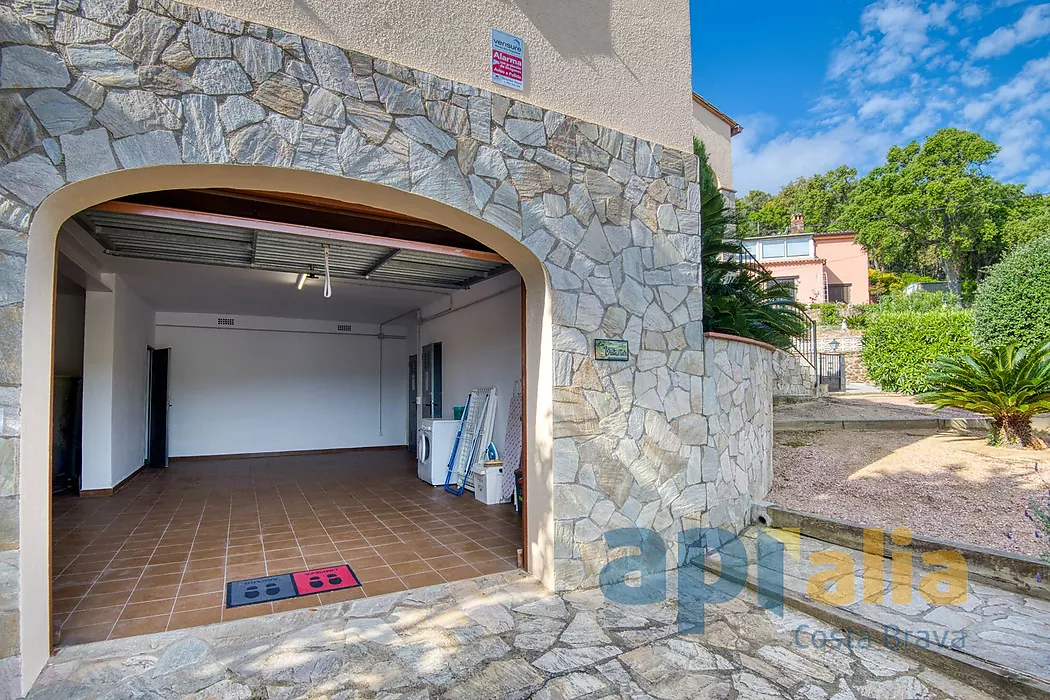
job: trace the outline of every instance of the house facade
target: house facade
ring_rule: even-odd
[[[693,91],[692,96],[692,115],[693,135],[705,145],[710,166],[714,172],[718,187],[730,203],[735,201],[736,191],[733,186],[732,167],[732,138],[743,131],[743,127],[703,97]]]
[[[50,655],[59,603],[51,584],[62,567],[83,574],[71,588],[96,585],[109,544],[91,539],[104,528],[86,526],[57,557],[51,508],[55,470],[56,343],[65,351],[60,293],[73,281],[82,289],[81,358],[83,389],[98,401],[83,417],[85,448],[101,465],[90,488],[105,498],[127,485],[183,444],[186,458],[407,447],[422,399],[413,380],[441,317],[495,299],[510,300],[521,333],[510,392],[521,393],[521,461],[526,493],[520,540],[526,570],[553,590],[593,586],[613,554],[603,533],[632,526],[656,532],[668,549],[661,566],[675,567],[679,533],[699,525],[740,530],[770,483],[771,411],[767,384],[770,349],[704,337],[699,282],[699,190],[690,123],[688,4],[616,0],[586,13],[560,2],[524,8],[493,0],[470,5],[416,0],[385,9],[361,0],[323,3],[312,13],[281,3],[82,0],[79,4],[35,2],[0,8],[0,276],[0,589],[0,694],[26,693]],[[237,424],[239,445],[191,424],[201,400],[220,417],[231,394],[256,413]],[[521,91],[492,81],[494,29],[522,40]],[[177,567],[184,545],[173,541],[125,568]],[[347,370],[342,349],[308,339],[352,335],[361,362]],[[290,424],[317,431],[313,445],[276,440]],[[257,379],[292,376],[317,388],[301,395],[295,381],[259,393]],[[147,352],[172,350],[170,375],[147,369]],[[363,426],[352,441],[343,422],[324,427],[338,405]],[[728,146],[717,154],[720,187],[731,187]],[[318,306],[341,296],[353,299],[344,318]],[[244,328],[239,351],[209,339]],[[615,358],[599,357],[595,340],[614,340],[622,350]],[[354,383],[335,395],[333,373],[352,371]],[[462,387],[488,386],[479,361]],[[155,395],[159,376],[172,381],[172,403]],[[473,347],[486,362],[492,335],[479,333]],[[186,434],[157,436],[159,415]],[[652,42],[650,17],[661,16],[662,41]],[[347,537],[368,539],[381,522]],[[371,387],[347,408],[360,386]]]
[[[795,213],[789,233],[749,238],[743,242],[746,248],[777,280],[794,289],[794,299],[804,304],[823,303],[865,304],[870,303],[867,252],[856,240],[856,232],[805,232],[804,216]]]

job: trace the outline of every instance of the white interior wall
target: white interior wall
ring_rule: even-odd
[[[452,419],[454,406],[464,404],[470,391],[475,388],[497,386],[498,404],[492,440],[498,450],[503,451],[509,404],[517,382],[521,379],[522,352],[521,341],[521,277],[512,272],[451,295],[451,303],[447,300],[437,302],[422,310],[424,320],[452,309],[452,312],[424,321],[420,329],[420,345],[442,342],[442,369],[443,375],[442,416]]]
[[[117,484],[144,465],[146,454],[146,426],[148,383],[148,347],[154,344],[154,311],[143,302],[118,277],[116,291],[116,305],[114,321],[113,432],[112,484]]]
[[[83,408],[83,459],[82,490],[110,489],[143,465],[146,444],[145,429],[147,386],[147,347],[153,343],[154,313],[118,275],[106,275],[113,291],[88,291],[85,298]]]
[[[115,310],[114,293],[107,291],[88,291],[86,295],[82,420],[82,473],[81,488],[85,490],[112,488],[112,420],[114,317]]]
[[[81,377],[83,373],[83,363],[86,301],[84,293],[78,294],[56,293],[54,323],[55,330],[54,371],[55,376]]]
[[[382,340],[382,373],[377,325],[351,324],[351,333],[336,333],[336,322],[235,316],[235,328],[216,326],[216,315],[163,313],[157,315],[156,348],[171,348],[169,387],[169,454],[174,457],[407,445],[408,342],[403,337]],[[404,326],[386,325],[383,330],[386,335],[405,336]]]

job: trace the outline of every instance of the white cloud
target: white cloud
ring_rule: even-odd
[[[960,11],[960,17],[969,22],[973,22],[981,18],[981,8],[977,3],[971,2],[963,7]]]
[[[1016,102],[1029,100],[1035,95],[1040,93],[1050,82],[1050,54],[1046,57],[1032,60],[1027,62],[1016,76],[1000,86],[987,97],[996,105],[1009,105]]]
[[[863,103],[857,111],[858,116],[862,119],[875,119],[881,117],[886,124],[898,124],[904,121],[908,114],[918,106],[918,99],[912,95],[903,95],[899,97],[891,97],[887,95],[875,95]]]
[[[929,5],[927,9],[919,0],[878,0],[864,8],[861,17],[861,33],[851,31],[832,55],[827,74],[830,79],[846,78],[855,83],[885,84],[907,73],[918,63],[925,63],[935,59],[949,48],[948,42],[940,41],[932,42],[929,35],[930,29],[939,28],[950,34],[955,31],[949,20],[959,7],[955,0]]]
[[[1046,192],[1050,187],[1050,168],[1042,168],[1033,172],[1027,176],[1026,180],[1028,187],[1026,192]]]
[[[968,87],[980,87],[987,84],[991,79],[991,74],[987,69],[970,65],[965,65],[958,71],[961,82]]]
[[[1027,8],[1022,15],[1013,25],[999,28],[979,41],[973,49],[972,54],[975,58],[990,58],[1005,55],[1009,53],[1018,46],[1050,34],[1050,4],[1041,4]]]
[[[968,122],[973,123],[983,119],[991,110],[993,106],[991,102],[983,97],[965,104],[962,110],[962,115]]]
[[[743,191],[754,189],[776,192],[782,185],[798,177],[822,173],[846,163],[861,169],[867,169],[880,162],[896,137],[890,132],[862,128],[853,119],[827,130],[815,133],[795,132],[783,133],[763,142],[759,134],[752,134],[745,140],[746,131],[734,140],[733,158],[734,178]],[[751,123],[749,116],[744,123]]]
[[[1017,121],[1012,119],[993,119],[986,125],[994,131],[995,139],[1001,148],[993,163],[993,170],[1000,178],[1011,178],[1025,172],[1040,162],[1040,156],[1032,151],[1042,143],[1041,134],[1043,130],[1043,124],[1036,120]]]
[[[944,122],[944,115],[957,107],[955,102],[944,99],[932,98],[924,104],[923,109],[908,122],[902,130],[901,135],[907,140],[919,138],[935,130]]]

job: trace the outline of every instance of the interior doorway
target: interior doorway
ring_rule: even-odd
[[[147,397],[147,432],[148,440],[146,464],[151,467],[161,468],[169,466],[168,437],[168,411],[169,407],[168,394],[170,348],[153,349],[149,348],[149,367]]]

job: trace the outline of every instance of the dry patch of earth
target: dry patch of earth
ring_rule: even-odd
[[[960,409],[945,408],[935,412],[932,406],[919,404],[913,396],[888,393],[867,394],[840,394],[804,401],[795,401],[788,403],[778,403],[774,408],[774,421],[834,420],[853,421],[886,420],[972,418],[980,416]]]
[[[774,432],[774,483],[767,500],[792,508],[888,529],[904,526],[921,535],[1039,557],[1049,543],[1035,536],[1034,526],[1023,514],[1030,501],[1042,497],[1044,504],[1050,487],[1050,452],[992,448],[982,436],[926,431],[790,431]]]

